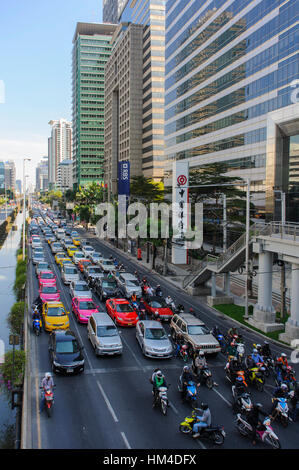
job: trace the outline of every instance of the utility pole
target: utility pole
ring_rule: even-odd
[[[31,159],[29,158],[24,158],[23,161],[23,245],[22,243],[23,252],[22,256],[23,262],[25,259],[25,235],[26,211],[26,185],[25,166],[25,161],[31,161]]]
[[[247,320],[249,318],[248,313],[248,304],[249,272],[249,246],[250,232],[249,234],[250,228],[250,180],[248,177],[247,182],[246,203],[246,242],[245,249],[246,247],[245,261],[246,273],[245,294],[245,309],[244,320]]]

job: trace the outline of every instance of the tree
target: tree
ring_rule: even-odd
[[[77,204],[74,211],[80,215],[80,220],[84,220],[87,224],[91,220],[95,220],[95,206],[103,201],[103,193],[104,191],[100,184],[94,181],[85,187],[79,187],[79,191],[76,194],[76,200]]]
[[[151,179],[144,176],[136,176],[131,178],[130,191],[131,199],[142,202],[147,205],[153,202],[159,202],[163,201],[164,197],[164,189],[161,188],[161,183],[156,183]]]

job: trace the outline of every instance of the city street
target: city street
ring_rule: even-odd
[[[178,379],[184,364],[182,359],[176,358],[161,360],[148,359],[143,356],[135,336],[135,328],[119,328],[124,348],[122,356],[107,358],[97,358],[87,338],[86,326],[77,323],[71,311],[71,299],[68,288],[61,281],[60,272],[48,245],[44,242],[47,257],[57,277],[62,301],[70,313],[70,328],[76,332],[85,347],[85,370],[83,374],[72,377],[64,377],[54,374],[55,390],[55,400],[53,416],[49,419],[45,412],[39,415],[39,386],[44,373],[50,370],[48,350],[48,333],[44,332],[38,338],[31,333],[31,402],[31,429],[27,431],[28,447],[50,449],[183,449],[218,448],[206,440],[195,440],[179,432],[179,424],[191,411],[190,405],[182,403],[177,387]],[[240,436],[234,425],[235,416],[231,407],[231,387],[224,374],[225,356],[220,352],[218,356],[207,360],[217,385],[210,391],[203,385],[200,390],[200,401],[208,402],[212,415],[212,423],[224,425],[226,437],[223,448],[227,449],[252,448],[251,441]],[[160,284],[165,295],[171,295],[176,304],[183,303],[187,312],[192,306],[197,314],[210,329],[216,324],[225,332],[231,326],[230,322],[193,298],[164,281],[162,277],[146,272],[144,268],[139,268],[140,275],[145,275],[152,285]],[[152,387],[149,381],[152,372],[156,367],[160,367],[171,385],[169,391],[170,406],[166,417],[157,409],[152,408]],[[280,440],[283,449],[298,448],[298,422],[292,423],[285,429],[276,421],[273,426]],[[117,253],[98,240],[79,230],[85,238],[89,238],[94,247],[108,257],[111,253],[124,264],[128,271],[133,273],[138,266],[136,262],[129,260],[126,255]],[[267,379],[264,393],[251,390],[253,400],[263,403],[265,412],[271,409],[271,397],[274,387],[273,379]],[[37,296],[37,281],[33,266],[30,261],[28,276],[30,280],[30,305]],[[245,340],[247,351],[251,351],[253,342],[262,342],[262,338],[256,334],[242,329],[242,334]],[[278,355],[284,349],[271,343],[273,354]],[[105,311],[105,307],[94,294],[95,300],[101,311]],[[256,448],[267,448],[262,444],[257,444]]]

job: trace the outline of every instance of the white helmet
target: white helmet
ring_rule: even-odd
[[[51,373],[50,372],[46,372],[45,374],[45,378],[47,379],[51,378]]]

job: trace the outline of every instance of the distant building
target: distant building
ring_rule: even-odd
[[[2,194],[4,193],[5,189],[5,163],[2,161],[0,161],[0,190]]]
[[[16,189],[19,194],[22,194],[22,181],[18,179],[17,181],[16,179]]]
[[[64,192],[65,191],[69,189],[73,189],[73,162],[74,161],[66,159],[59,163],[58,168],[58,173],[57,188]]]
[[[49,185],[49,181],[48,172],[49,174],[48,158],[46,155],[38,164],[36,170],[36,191],[43,191],[48,189]]]
[[[11,161],[5,161],[5,181],[6,189],[8,189],[12,191],[15,191],[16,185],[16,167],[14,161],[9,160]]]
[[[49,184],[50,188],[55,188],[57,182],[58,172],[58,165],[63,159],[72,159],[72,123],[64,119],[57,120],[52,120],[48,122],[51,126],[51,136],[48,140],[48,146]]]
[[[120,2],[120,0],[103,0],[103,23],[117,23],[118,21],[118,6]]]

